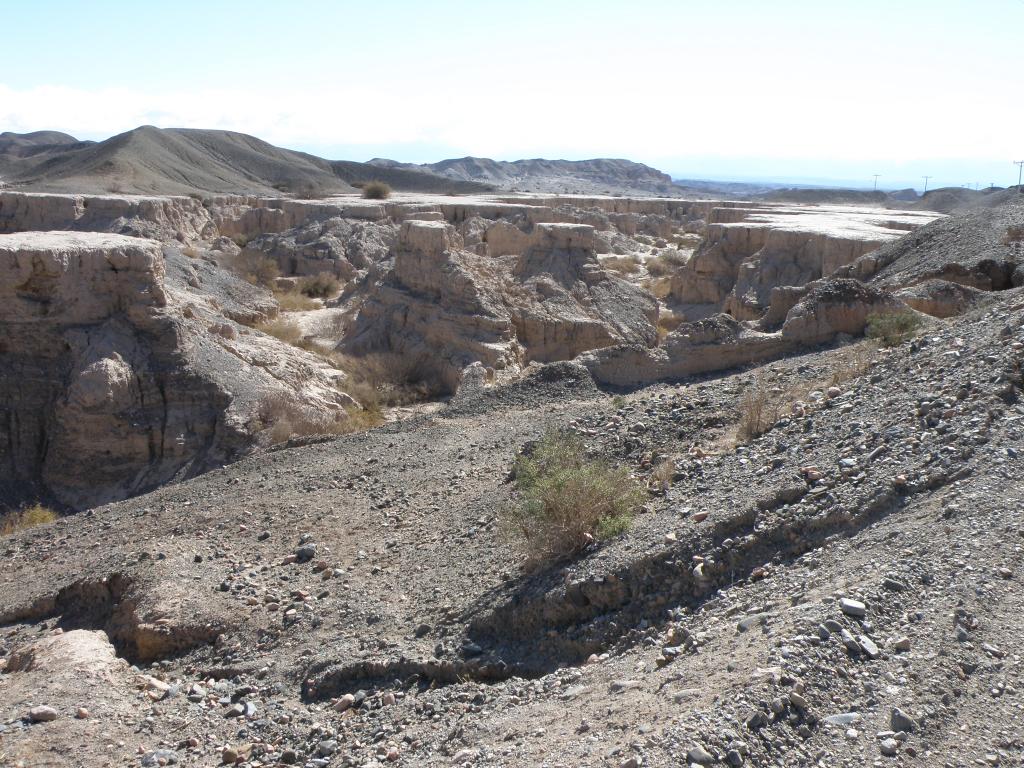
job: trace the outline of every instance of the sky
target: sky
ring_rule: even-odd
[[[385,157],[416,163],[475,154],[498,159],[624,157],[652,165],[677,177],[851,184],[889,188],[934,186],[1016,184],[1016,160],[1024,160],[1024,0],[772,0],[632,0],[625,2],[559,0],[307,1],[177,0],[173,3],[108,0],[0,0],[4,31],[0,45],[0,132],[51,129],[96,141],[141,125],[239,130],[279,145],[334,159]]]

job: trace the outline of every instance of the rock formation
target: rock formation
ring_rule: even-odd
[[[639,288],[601,269],[594,253],[593,228],[587,225],[539,224],[533,228],[528,245],[519,255],[481,256],[465,251],[457,230],[443,222],[407,221],[402,225],[392,270],[372,289],[361,306],[356,323],[341,344],[342,350],[357,355],[386,351],[414,357],[428,355],[443,369],[447,387],[453,389],[463,368],[476,361],[498,369],[523,363],[569,359],[584,351],[627,340],[650,347],[656,342],[657,306],[653,298]]]
[[[69,507],[83,508],[130,495],[235,459],[250,450],[261,428],[260,408],[273,393],[285,392],[314,410],[340,413],[349,400],[334,388],[329,372],[317,359],[238,324],[223,313],[244,315],[237,305],[241,299],[252,313],[259,304],[242,299],[251,290],[207,264],[201,268],[176,251],[151,240],[109,234],[46,232],[0,235],[0,466],[4,467],[0,498],[11,501],[51,498]]]

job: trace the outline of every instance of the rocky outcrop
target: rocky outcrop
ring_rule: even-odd
[[[680,326],[666,337],[659,348],[649,349],[634,345],[619,345],[582,354],[577,360],[589,370],[595,381],[601,384],[620,387],[636,387],[659,381],[677,380],[704,373],[732,368],[781,356],[794,348],[795,344],[776,333],[763,333],[751,330],[727,315],[720,314],[713,317]]]
[[[155,197],[112,195],[82,195],[0,192],[0,234],[28,231],[62,230],[108,232],[162,240],[193,241],[216,234],[210,214],[199,200],[188,197]]]
[[[781,331],[783,338],[804,345],[817,345],[833,339],[837,334],[858,335],[862,333],[869,317],[874,314],[908,311],[908,306],[888,292],[850,279],[833,279],[816,284],[789,312]]]
[[[312,409],[341,412],[349,400],[337,392],[324,365],[307,354],[240,325],[221,312],[252,287],[224,290],[231,279],[211,266],[201,269],[180,253],[151,240],[96,233],[45,232],[0,236],[0,468],[0,499],[12,503],[45,497],[72,508],[82,508],[131,495],[238,458],[252,448],[262,428],[259,410],[268,397],[283,394]]]
[[[532,229],[527,246],[519,255],[483,256],[463,250],[463,239],[455,228],[442,222],[406,221],[402,226],[393,267],[371,291],[340,348],[354,355],[393,351],[409,357],[428,356],[441,368],[445,386],[453,390],[463,369],[475,361],[500,369],[534,361],[568,360],[583,351],[626,341],[649,346],[656,342],[657,305],[653,298],[637,287],[601,269],[594,252],[593,228],[585,225],[539,224]]]
[[[935,216],[916,213],[835,207],[805,208],[781,206],[777,208],[723,206],[710,209],[705,240],[686,265],[672,276],[671,296],[683,305],[697,305],[699,312],[721,310],[743,320],[760,319],[770,306],[773,290],[780,287],[803,285],[830,275],[886,242],[900,237],[908,231],[931,221]]]
[[[778,311],[792,299],[796,299],[787,313],[781,331],[767,332],[758,330],[726,314],[719,314],[691,323],[684,323],[668,335],[659,347],[652,349],[631,345],[618,345],[586,353],[576,360],[588,369],[596,382],[609,386],[630,387],[642,386],[658,381],[677,380],[700,374],[760,363],[794,353],[802,347],[819,345],[830,342],[840,335],[861,335],[871,314],[908,311],[907,306],[887,292],[852,280],[834,279],[815,283],[778,296]]]
[[[940,280],[929,280],[895,292],[896,297],[915,310],[939,318],[947,318],[960,315],[981,301],[984,292],[974,288],[956,283]]]

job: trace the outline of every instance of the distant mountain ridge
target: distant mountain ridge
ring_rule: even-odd
[[[356,185],[373,180],[385,181],[396,189],[418,192],[455,193],[487,192],[490,186],[399,169],[391,169],[348,161],[331,161],[301,152],[280,148],[253,136],[230,131],[195,129],[161,129],[151,126],[143,126],[99,142],[79,141],[70,135],[49,131],[22,134],[0,133],[0,182],[9,187],[47,192],[169,194],[210,193],[233,194],[292,194],[311,197],[356,192]]]
[[[404,169],[434,174],[455,180],[480,182],[493,185],[506,191],[557,194],[633,194],[677,196],[693,191],[674,183],[669,175],[644,164],[624,159],[601,158],[575,161],[566,160],[532,159],[505,161],[470,156],[424,164],[403,163],[385,158],[371,159],[368,164],[391,169]]]

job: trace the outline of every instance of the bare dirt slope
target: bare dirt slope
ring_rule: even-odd
[[[237,762],[249,765],[703,765],[1009,765],[1021,759],[1020,668],[1015,650],[1020,630],[1022,440],[1021,359],[1024,354],[1024,295],[1009,289],[962,318],[932,324],[915,340],[892,350],[828,349],[723,378],[641,390],[619,401],[596,391],[578,366],[560,362],[510,386],[457,396],[447,411],[336,440],[273,452],[168,488],[3,540],[0,594],[7,673],[0,675],[2,753],[12,765],[63,765],[71,744],[79,765]],[[670,456],[675,471],[668,495],[653,495],[631,532],[565,566],[526,574],[499,521],[510,494],[506,475],[518,450],[550,425],[573,429],[593,447],[647,478],[653,457]],[[732,436],[737,405],[754,385],[768,387],[788,414],[763,436],[738,445]],[[55,632],[64,631],[65,653],[91,653],[106,683],[47,669]],[[102,628],[137,672],[112,661],[96,630]],[[32,723],[37,706],[52,706],[56,719]]]

